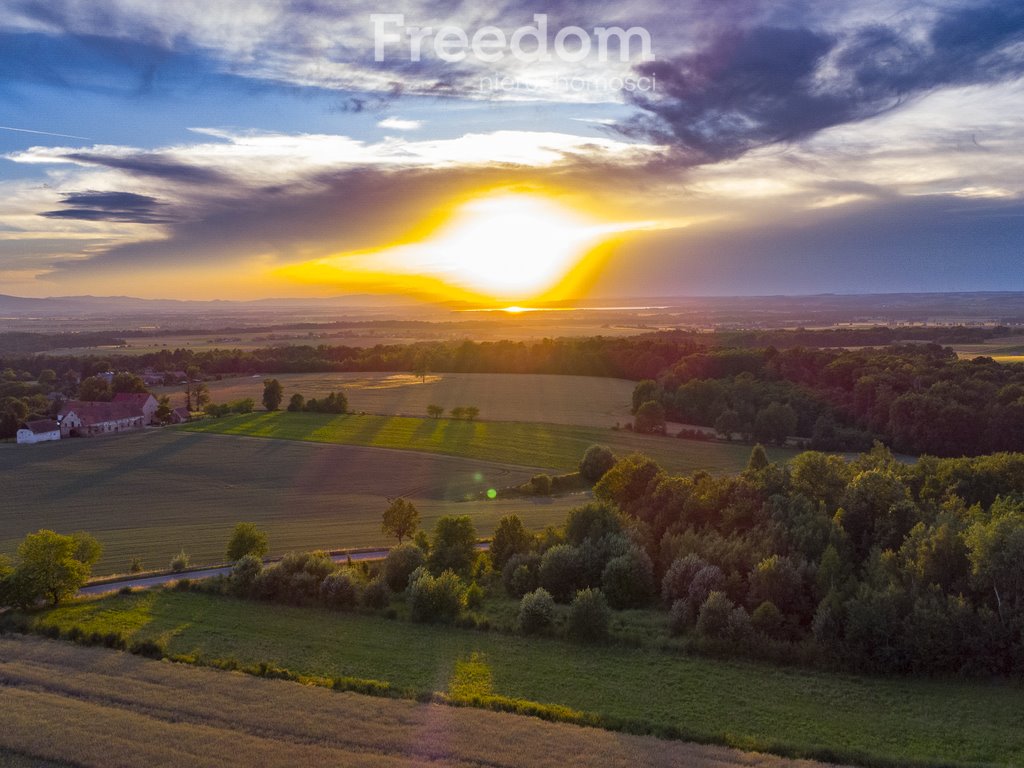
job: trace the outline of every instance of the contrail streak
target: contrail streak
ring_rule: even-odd
[[[0,126],[0,130],[51,136],[77,139],[91,141],[92,139],[88,137],[58,133],[34,130],[4,126]]]

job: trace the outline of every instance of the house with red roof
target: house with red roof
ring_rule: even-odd
[[[92,436],[142,430],[146,424],[146,416],[141,405],[135,400],[126,400],[107,402],[82,401],[75,400],[64,403],[57,416],[60,427],[61,437]]]
[[[139,407],[142,411],[145,425],[155,424],[156,420],[155,415],[159,404],[156,398],[151,394],[146,392],[144,393],[118,393],[114,395],[112,402],[117,403],[130,403]]]

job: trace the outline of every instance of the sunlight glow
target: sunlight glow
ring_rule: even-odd
[[[431,285],[434,291],[440,284],[461,298],[477,298],[492,301],[538,299],[564,281],[590,251],[615,233],[653,226],[648,223],[602,223],[542,194],[503,192],[473,199],[459,206],[446,221],[420,241],[370,251],[337,255],[281,270],[283,275],[311,282],[332,281],[351,284],[371,275],[378,282],[390,276]],[[525,311],[515,304],[505,309],[510,312]]]

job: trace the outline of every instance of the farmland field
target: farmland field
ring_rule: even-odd
[[[522,483],[539,470],[423,453],[285,441],[255,440],[163,430],[123,436],[62,441],[34,446],[0,445],[0,487],[4,488],[0,519],[0,552],[12,553],[20,537],[43,526],[62,532],[89,531],[105,545],[104,557],[95,570],[100,574],[126,570],[132,556],[140,555],[146,568],[163,568],[183,546],[196,564],[220,562],[233,524],[251,520],[267,530],[273,555],[300,548],[348,548],[386,544],[379,525],[387,497],[404,495],[416,501],[426,527],[443,514],[471,514],[481,535],[488,535],[501,515],[517,512],[530,527],[559,522],[579,497],[553,500],[459,501],[487,489]]]
[[[430,763],[466,767],[509,768],[526,764],[543,768],[559,768],[570,764],[624,768],[638,764],[703,768],[774,768],[791,762],[712,746],[701,746],[594,730],[494,712],[371,697],[193,667],[164,664],[117,652],[25,637],[0,638],[0,652],[5,660],[0,696],[6,719],[0,734],[0,766],[58,766],[63,759],[82,766],[240,766],[339,765],[374,768]]]
[[[38,624],[163,640],[170,654],[190,654],[199,660],[232,658],[245,665],[266,661],[301,674],[332,677],[348,676],[385,682],[411,693],[454,690],[467,660],[473,660],[480,692],[557,705],[606,717],[642,721],[653,727],[674,727],[696,739],[789,754],[833,754],[843,761],[893,765],[1020,765],[1024,757],[1024,691],[1010,684],[901,678],[881,679],[685,656],[653,650],[610,646],[582,648],[566,642],[420,625],[368,616],[250,603],[222,597],[162,590],[70,604],[39,615]]]
[[[638,451],[652,457],[672,472],[689,472],[701,469],[720,473],[737,472],[745,467],[751,451],[749,446],[687,440],[606,429],[546,424],[397,417],[275,412],[252,414],[200,421],[180,428],[189,431],[304,441],[347,444],[430,452],[469,457],[507,464],[550,467],[563,471],[573,471],[587,447],[595,443],[605,444],[620,456]],[[784,461],[796,455],[795,449],[768,449],[773,461]]]
[[[1024,363],[1024,336],[1005,336],[995,338],[983,343],[973,344],[952,344],[954,350],[961,358],[970,359],[980,356],[992,357],[996,362],[1007,363]]]
[[[424,416],[428,405],[441,405],[446,411],[456,406],[478,406],[485,420],[533,422],[587,426],[608,427],[633,420],[629,410],[634,383],[627,380],[595,377],[521,374],[429,374],[424,381],[408,373],[312,373],[273,375],[283,384],[286,402],[293,393],[319,398],[339,389],[346,393],[351,411],[385,415]],[[227,402],[251,396],[259,406],[262,396],[264,375],[207,382],[214,402]],[[154,389],[155,394],[170,394],[174,405],[184,405],[184,395],[180,386]]]

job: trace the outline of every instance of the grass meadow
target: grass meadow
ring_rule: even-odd
[[[481,409],[481,417],[489,421],[514,421],[602,427],[633,421],[629,410],[634,382],[621,379],[559,375],[460,373],[430,374],[423,380],[409,373],[304,373],[300,374],[271,374],[283,384],[285,401],[297,392],[308,398],[319,398],[339,389],[346,393],[351,411],[385,415],[424,416],[428,405],[435,404],[449,411],[452,407],[474,405]],[[262,397],[264,375],[207,382],[213,402],[227,402],[250,397],[259,405]],[[173,405],[185,405],[182,387],[155,388],[154,393],[171,395]]]
[[[243,665],[265,662],[305,675],[383,681],[408,697],[441,691],[465,697],[496,696],[567,707],[576,712],[594,714],[603,722],[633,722],[652,730],[669,729],[690,739],[795,756],[826,756],[839,761],[872,765],[1020,765],[1024,760],[1024,693],[1019,686],[976,682],[865,677],[679,655],[658,650],[609,646],[585,648],[556,639],[526,639],[510,635],[413,624],[371,616],[261,604],[202,594],[160,590],[68,604],[37,615],[36,627],[77,627],[84,632],[117,632],[130,639],[151,639],[165,644],[168,655],[182,654],[197,662],[232,659]]]
[[[166,568],[171,558],[184,547],[196,565],[220,562],[233,525],[242,520],[255,522],[268,532],[272,555],[298,549],[375,547],[389,543],[379,528],[388,497],[404,495],[415,502],[428,529],[443,514],[470,514],[481,536],[489,534],[501,516],[514,512],[535,529],[563,521],[567,511],[580,498],[461,501],[488,489],[522,483],[538,470],[440,455],[292,441],[252,440],[167,429],[131,435],[62,441],[34,446],[0,445],[0,488],[4,488],[0,516],[0,552],[12,553],[23,535],[45,526],[66,533],[82,529],[95,535],[106,548],[95,573],[125,572],[132,557],[138,555],[146,568]]]
[[[559,471],[574,471],[587,447],[595,443],[605,444],[620,456],[639,451],[653,458],[670,472],[683,473],[704,469],[716,474],[737,472],[746,466],[751,450],[750,446],[686,440],[599,428],[537,423],[476,421],[362,415],[341,415],[277,412],[251,414],[199,421],[180,428],[187,431],[302,441],[357,445],[428,452],[467,457],[510,465],[553,468]],[[771,460],[785,461],[798,453],[790,449],[768,449]]]
[[[791,762],[723,749],[589,729],[496,712],[367,696],[202,668],[155,662],[125,653],[27,637],[0,637],[4,668],[0,686],[5,725],[0,731],[0,765],[14,768],[74,766],[175,768],[197,765],[232,768],[242,765],[264,766],[323,765],[377,768],[432,764],[470,768],[513,768],[522,765],[550,768],[577,765],[629,768],[639,761],[648,766],[690,766],[694,768],[778,768]]]

